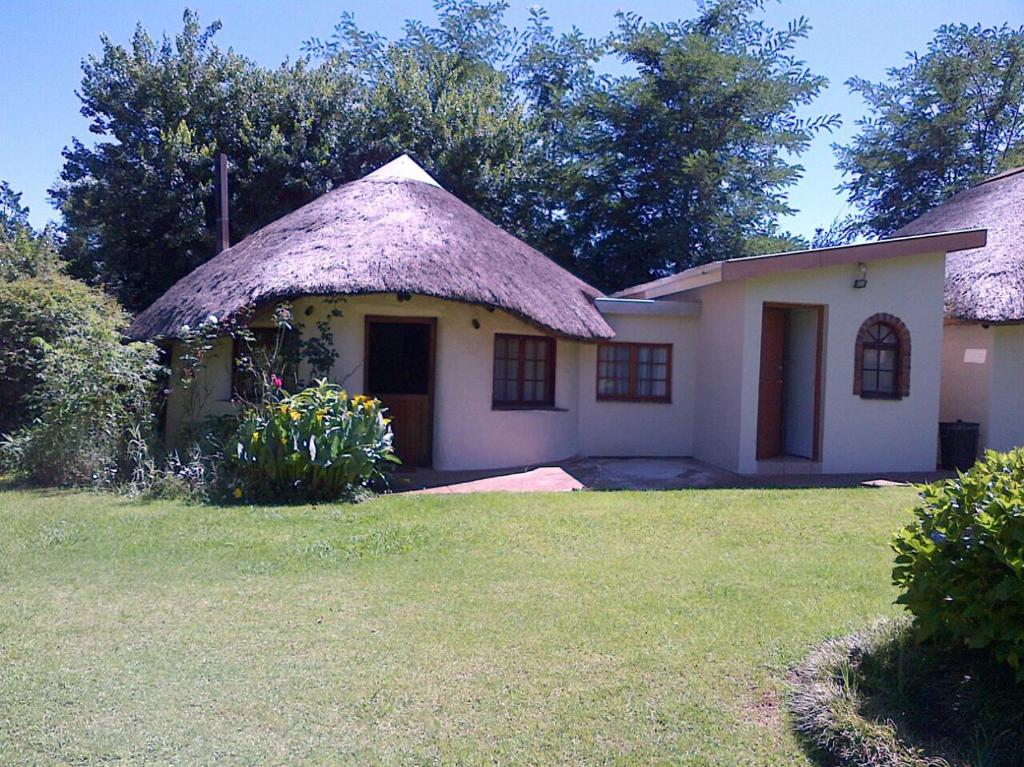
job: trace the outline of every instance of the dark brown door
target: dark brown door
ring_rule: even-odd
[[[365,389],[367,394],[379,398],[388,409],[395,440],[396,453],[406,466],[430,466],[432,462],[434,350],[435,344],[435,319],[429,318],[366,317],[366,362]]]
[[[766,306],[763,310],[759,387],[756,458],[760,460],[779,456],[782,451],[783,388],[784,358],[787,314],[784,308]]]

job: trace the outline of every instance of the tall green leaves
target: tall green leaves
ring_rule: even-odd
[[[862,231],[877,235],[889,234],[956,193],[1005,168],[1024,164],[1024,28],[951,25],[940,27],[924,55],[910,54],[907,65],[889,70],[887,82],[874,83],[856,77],[848,82],[850,89],[862,95],[871,110],[869,116],[858,121],[859,133],[845,146],[836,145],[839,167],[848,177],[841,187],[860,211],[857,222]]]

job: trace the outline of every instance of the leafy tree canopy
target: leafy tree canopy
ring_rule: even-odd
[[[101,52],[86,61],[80,94],[83,112],[99,140],[93,147],[76,140],[66,149],[61,181],[51,193],[64,215],[64,248],[75,274],[109,285],[129,308],[140,309],[215,252],[214,160],[220,150],[231,157],[231,233],[233,242],[320,194],[408,151],[451,192],[602,288],[613,289],[699,263],[798,242],[775,229],[778,217],[788,211],[783,195],[802,170],[795,160],[816,132],[836,124],[834,115],[803,121],[796,116],[826,84],[793,55],[793,47],[810,29],[802,19],[778,31],[755,19],[760,0],[722,0],[706,3],[694,20],[655,25],[625,14],[606,40],[587,39],[577,30],[556,34],[543,11],[535,9],[525,31],[506,26],[506,2],[437,0],[437,25],[408,21],[403,35],[393,41],[361,29],[346,15],[326,40],[310,40],[301,58],[270,70],[214,43],[219,23],[203,28],[195,12],[187,11],[181,33],[157,42],[139,27],[128,47],[103,38]]]
[[[64,265],[58,254],[54,230],[49,226],[41,232],[34,231],[29,222],[29,208],[21,205],[21,193],[16,193],[6,181],[0,180],[0,281],[9,281],[24,277],[42,276],[61,271]]]
[[[860,131],[847,146],[834,145],[840,169],[848,176],[841,187],[859,210],[854,223],[863,233],[886,236],[956,193],[1003,169],[1024,164],[1024,28],[949,25],[940,27],[924,55],[911,53],[907,65],[889,70],[887,82],[873,83],[857,77],[847,82],[852,91],[861,94],[869,106],[869,116],[857,122]]]

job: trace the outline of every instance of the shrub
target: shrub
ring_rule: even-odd
[[[121,345],[118,335],[97,333],[81,339],[82,343],[42,344],[43,355],[37,373],[38,383],[24,398],[33,416],[32,421],[5,439],[0,449],[6,465],[22,478],[40,485],[119,484],[126,475],[129,464],[128,449],[132,427],[148,431],[152,424],[152,400],[161,369],[156,360],[156,349],[150,344]]]
[[[251,408],[238,427],[236,453],[243,483],[236,492],[236,496],[332,500],[383,477],[389,464],[399,462],[392,449],[393,435],[380,401],[359,395],[351,397],[337,385],[321,380],[295,395],[282,394],[281,398]]]
[[[916,520],[898,533],[893,542],[896,558],[892,581],[904,591],[897,600],[914,614],[918,639],[960,642],[971,648],[982,648],[1017,670],[1018,679],[1024,680],[1024,523],[1024,448],[1007,453],[988,452],[973,468],[953,479],[924,488],[921,505],[914,509]]]
[[[37,484],[56,485],[117,482],[124,475],[131,426],[147,430],[152,426],[152,400],[161,369],[157,362],[157,350],[152,344],[123,344],[120,331],[127,323],[127,317],[118,304],[98,290],[57,273],[46,278],[29,278],[0,283],[0,425],[7,434],[0,446],[0,463],[21,478]]]
[[[118,304],[100,291],[64,275],[53,274],[44,278],[30,277],[8,282],[0,279],[0,433],[10,433],[30,422],[35,414],[27,398],[40,383],[46,348],[54,345],[81,346],[91,342],[98,335],[117,341],[118,332],[128,321]]]

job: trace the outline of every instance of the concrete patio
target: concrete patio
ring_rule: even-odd
[[[690,458],[578,458],[550,465],[512,468],[490,471],[468,471],[446,472],[429,469],[417,469],[392,475],[391,484],[393,492],[429,493],[434,494],[482,492],[568,492],[580,490],[667,490],[719,488],[883,486],[893,484],[915,484],[931,482],[952,475],[945,472],[920,473],[823,475],[819,474],[790,474],[747,476],[738,475]]]

